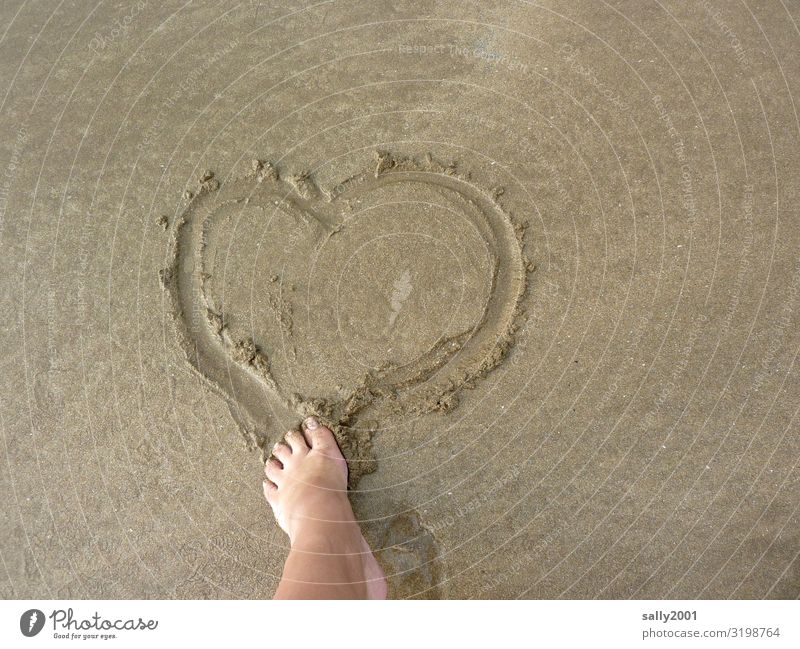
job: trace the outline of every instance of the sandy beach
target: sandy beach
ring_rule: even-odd
[[[117,4],[5,3],[0,10],[0,296],[2,331],[0,594],[3,598],[270,598],[289,548],[261,493],[262,466],[274,443],[312,413],[333,429],[349,464],[350,501],[396,598],[663,599],[800,597],[799,432],[800,197],[800,6],[785,2],[461,2],[159,3],[141,0]]]

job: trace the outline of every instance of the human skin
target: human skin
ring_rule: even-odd
[[[288,534],[290,550],[274,599],[385,599],[388,592],[384,574],[362,534],[347,496],[347,464],[331,431],[311,416],[303,422],[303,432],[291,431],[286,434],[285,441],[274,445],[272,456],[265,465],[266,478],[263,482],[264,494],[280,527]]]

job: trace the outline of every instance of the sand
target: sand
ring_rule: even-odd
[[[798,458],[800,267],[797,213],[800,126],[794,98],[800,86],[799,12],[791,5],[545,3],[343,2],[186,6],[139,1],[125,6],[3,8],[0,186],[3,331],[0,492],[5,499],[0,594],[5,598],[267,598],[273,594],[288,547],[261,497],[261,465],[280,436],[312,412],[333,428],[349,462],[353,506],[397,598],[794,598],[800,596]]]

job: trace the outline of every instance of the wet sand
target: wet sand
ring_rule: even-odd
[[[2,8],[1,300],[4,307],[0,485],[5,502],[0,593],[5,598],[265,598],[273,593],[288,547],[260,495],[261,465],[273,443],[311,412],[333,427],[350,464],[351,499],[396,598],[794,598],[800,595],[798,460],[800,265],[796,202],[799,172],[800,13],[791,5],[545,3],[324,2],[288,7],[254,1],[231,7],[142,2],[122,6]]]

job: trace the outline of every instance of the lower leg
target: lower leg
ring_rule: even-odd
[[[386,584],[384,575],[362,535],[347,497],[347,466],[331,431],[310,418],[304,424],[305,434],[289,432],[284,443],[277,444],[273,451],[273,458],[267,462],[264,492],[280,526],[289,536],[291,549],[275,597],[279,599],[325,599],[386,598]]]

